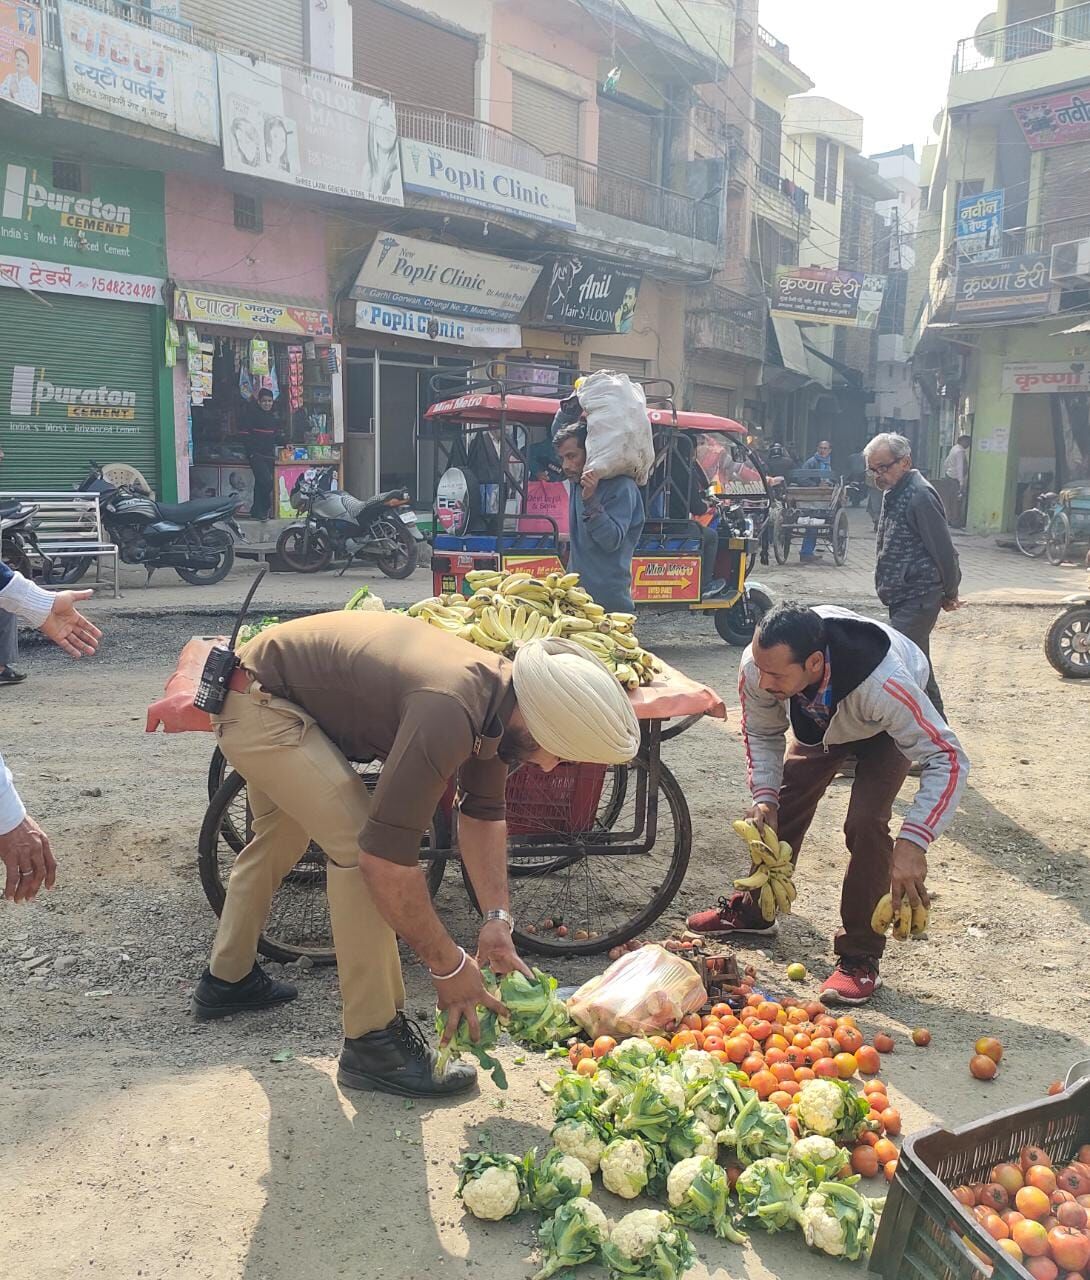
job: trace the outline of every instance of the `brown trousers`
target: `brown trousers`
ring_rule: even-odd
[[[861,957],[877,961],[883,953],[886,939],[873,932],[869,923],[875,906],[890,887],[893,840],[889,832],[893,803],[908,773],[909,763],[886,733],[874,737],[828,748],[806,746],[792,740],[787,752],[781,791],[777,835],[791,845],[795,862],[823,795],[847,758],[856,757],[856,767],[844,829],[845,840],[850,856],[841,894],[841,928],[835,937],[834,950],[839,957]]]
[[[245,777],[254,835],[235,861],[210,961],[212,975],[226,981],[238,981],[249,973],[256,958],[258,940],[279,885],[314,840],[328,856],[326,883],[342,999],[345,1036],[354,1038],[387,1025],[404,1005],[405,995],[395,932],[382,918],[359,869],[359,833],[367,819],[370,805],[366,787],[350,764],[309,715],[290,702],[271,696],[254,681],[247,692],[230,692],[222,714],[214,719],[218,742],[229,763]]]

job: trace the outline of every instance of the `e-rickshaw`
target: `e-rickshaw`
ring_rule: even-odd
[[[639,612],[683,611],[710,614],[720,637],[733,645],[748,645],[758,620],[773,604],[767,589],[749,579],[769,517],[771,503],[767,479],[740,423],[715,415],[678,411],[673,403],[674,386],[666,380],[643,380],[655,449],[655,464],[644,490],[645,526],[632,562],[632,595]],[[542,575],[562,570],[567,539],[568,497],[566,485],[549,475],[555,469],[550,430],[561,400],[532,393],[535,388],[509,381],[491,366],[433,376],[432,389],[440,397],[425,413],[425,430],[434,441],[436,486],[432,566],[434,593],[465,591],[465,575],[475,569],[500,569]],[[705,546],[714,547],[714,578],[725,580],[726,588],[706,598],[703,568]]]

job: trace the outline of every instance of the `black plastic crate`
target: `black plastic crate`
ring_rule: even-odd
[[[992,1166],[1012,1159],[1016,1164],[1022,1147],[1035,1144],[1047,1150],[1057,1167],[1072,1157],[1079,1146],[1090,1140],[1090,1079],[1071,1080],[1078,1069],[1073,1069],[1066,1092],[996,1114],[950,1132],[937,1126],[905,1139],[870,1260],[870,1270],[889,1280],[977,1280],[986,1275],[998,1280],[1031,1280],[1029,1272],[1004,1252],[951,1193],[954,1186],[983,1182]],[[987,1265],[967,1248],[965,1238],[988,1260]]]

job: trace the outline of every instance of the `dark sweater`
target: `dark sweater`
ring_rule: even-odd
[[[631,562],[644,522],[643,500],[639,488],[630,477],[601,479],[593,496],[585,502],[578,482],[571,484],[569,515],[570,556],[569,569],[580,574],[582,586],[608,611],[632,612],[634,606],[631,593]]]
[[[936,603],[957,597],[961,576],[958,554],[952,543],[944,509],[936,490],[913,468],[893,488],[884,494],[878,528],[875,579],[876,592],[883,603],[892,608],[916,600]]]

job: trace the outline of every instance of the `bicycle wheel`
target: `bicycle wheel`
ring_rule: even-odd
[[[1046,539],[1046,555],[1050,564],[1059,567],[1067,559],[1071,544],[1071,523],[1065,511],[1057,511],[1052,517],[1048,527]]]
[[[326,855],[313,841],[279,886],[258,945],[260,954],[287,964],[306,955],[316,964],[331,964],[335,958],[326,892]],[[245,778],[233,771],[228,773],[206,812],[199,837],[198,868],[205,895],[217,916],[221,914],[231,873],[237,854],[252,835],[251,816],[247,802]],[[437,811],[431,828],[422,842],[422,849],[449,848],[450,836],[441,812]],[[425,861],[425,877],[432,897],[437,892],[445,870],[446,858]],[[372,766],[357,766],[371,769],[377,785],[378,770]],[[372,787],[369,773],[364,780]]]
[[[597,954],[633,938],[657,920],[674,899],[685,876],[691,849],[691,819],[683,792],[668,768],[660,763],[657,796],[657,831],[653,846],[643,855],[575,852],[565,856],[527,853],[509,857],[509,866],[519,863],[519,874],[509,877],[511,909],[516,921],[515,941],[520,950],[551,956]],[[632,844],[642,838],[646,821],[639,821],[638,801],[648,791],[648,761],[641,756],[622,767],[628,776],[622,796],[605,786],[591,829],[574,837],[572,842],[594,843],[595,834],[608,831],[632,833]],[[473,909],[480,909],[464,863],[461,872]],[[543,927],[548,918],[568,929],[565,938]]]
[[[1049,517],[1037,508],[1030,508],[1020,513],[1016,521],[1015,534],[1016,545],[1023,554],[1031,558],[1038,558],[1044,553],[1046,545],[1046,537],[1049,521]]]
[[[774,554],[777,564],[782,565],[788,561],[790,553],[791,539],[791,528],[785,526],[782,512],[777,512],[773,519],[772,534],[772,541]]]
[[[847,511],[842,508],[836,512],[832,528],[831,541],[834,563],[838,566],[842,566],[846,560],[849,536],[849,528]]]

